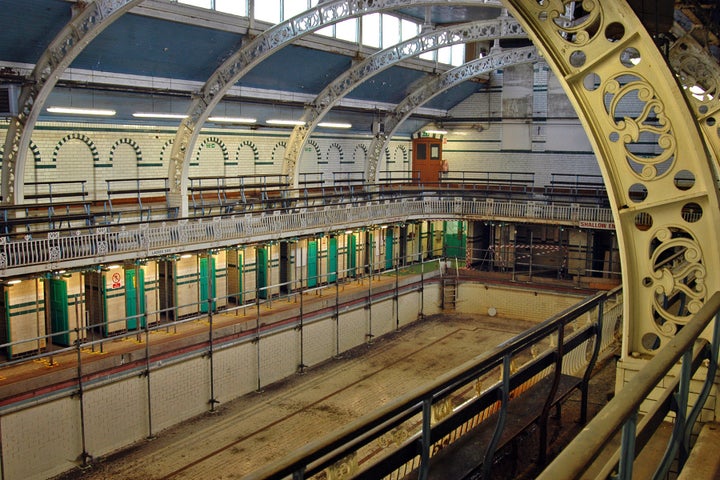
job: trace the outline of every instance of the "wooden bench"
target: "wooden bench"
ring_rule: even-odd
[[[315,197],[319,194],[324,193],[324,188],[325,182],[322,172],[305,172],[299,173],[298,186],[299,190],[297,197],[303,197],[305,201],[305,205],[309,206],[309,200],[311,196]]]
[[[0,233],[5,234],[19,233],[19,228],[24,228],[25,232],[46,231],[64,228],[72,228],[80,226],[88,226],[95,223],[95,217],[91,210],[92,201],[73,201],[75,202],[51,203],[40,203],[16,205],[6,205],[0,206]]]
[[[37,201],[41,203],[58,203],[69,199],[82,201],[86,199],[88,194],[86,187],[86,180],[63,180],[59,181],[35,182],[24,182],[24,199]]]
[[[228,197],[228,192],[227,177],[217,176],[209,176],[205,177],[189,177],[190,185],[189,183],[188,192],[190,196],[191,207],[196,215],[208,215],[212,214],[214,209],[218,209],[222,213],[227,213],[228,208],[232,205]],[[235,203],[240,194],[238,188]]]
[[[366,184],[365,176],[364,172],[358,171],[345,171],[341,172],[332,172],[333,178],[333,186],[338,194],[343,193],[343,190],[351,189]]]
[[[230,176],[215,176],[189,177],[190,185],[188,190],[195,215],[209,215],[216,211],[222,214],[230,213],[236,210],[240,211],[251,210],[258,208],[269,208],[284,201],[289,184],[286,175],[278,174],[251,174],[253,175]]]
[[[528,172],[484,171],[454,171],[450,172],[440,172],[439,180],[440,184],[456,188],[508,193],[528,193],[533,191],[535,182],[534,173]]]
[[[417,170],[413,171],[400,171],[384,170],[379,172],[378,173],[378,183],[386,185],[389,184],[418,184],[420,180],[420,171]]]
[[[606,189],[601,175],[578,175],[554,173],[551,176],[550,184],[545,186],[544,193],[546,196],[555,197],[561,196],[566,197],[570,197],[575,200],[581,197],[586,197],[598,199],[607,197]]]
[[[165,218],[169,217],[174,209],[170,207],[167,198],[169,191],[168,179],[164,177],[151,177],[147,178],[125,179],[105,179],[107,188],[107,199],[105,205],[106,212],[112,221],[122,222],[123,217],[133,220],[144,221],[151,220],[153,213],[163,212]]]

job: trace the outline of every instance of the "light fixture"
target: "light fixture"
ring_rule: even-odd
[[[257,122],[257,119],[253,118],[235,117],[230,117],[218,116],[216,117],[209,117],[208,120],[209,121],[217,123],[232,123],[249,124],[253,124]]]
[[[115,269],[120,268],[120,265],[115,264],[113,265],[108,266],[108,269]]]
[[[348,129],[352,127],[352,124],[348,123],[342,123],[326,122],[317,123],[319,127],[328,128],[344,129]]]
[[[181,259],[185,259],[190,258],[193,256],[190,254],[184,254],[180,256]]]
[[[14,279],[6,282],[7,285],[14,285],[18,284],[22,282],[22,280],[18,279]]]
[[[301,126],[305,125],[305,121],[295,120],[272,119],[265,120],[268,125],[294,126]]]
[[[66,114],[79,115],[102,116],[115,116],[117,111],[110,109],[81,108],[70,107],[66,107],[52,106],[47,108],[48,113]]]
[[[424,130],[424,133],[429,134],[435,134],[444,135],[448,133],[446,130]]]
[[[131,115],[136,118],[145,118],[168,119],[183,119],[187,118],[187,115],[183,114],[164,113],[146,112],[136,112]]]

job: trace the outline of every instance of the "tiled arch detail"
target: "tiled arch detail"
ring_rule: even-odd
[[[353,152],[353,161],[348,163],[360,164],[364,165],[367,160],[368,156],[368,147],[363,144],[357,144]],[[358,158],[359,152],[361,152],[362,158]]]
[[[62,138],[55,147],[52,156],[52,163],[53,167],[47,167],[50,168],[54,168],[57,163],[57,158],[62,147],[68,142],[72,140],[78,140],[82,142],[87,146],[91,153],[93,162],[93,166],[99,165],[100,161],[99,153],[96,144],[87,136],[80,133],[71,133]]]
[[[243,148],[247,147],[251,149],[253,155],[253,159],[254,163],[258,162],[260,157],[258,148],[251,140],[245,140],[241,142],[236,151],[235,159],[238,165],[240,164],[240,153]]]
[[[328,148],[326,154],[326,161],[329,162],[331,154],[333,151],[337,151],[339,155],[339,159],[340,163],[342,163],[344,158],[344,155],[342,147],[339,143],[332,143]]]
[[[207,146],[213,144],[218,145],[221,149],[222,154],[223,158],[223,162],[226,163],[229,161],[229,153],[226,145],[220,138],[216,137],[207,137],[200,146],[197,151],[196,157],[196,161],[199,165],[202,150]]]
[[[316,157],[316,163],[318,163],[322,161],[322,155],[321,150],[318,144],[315,140],[309,139],[306,143],[307,146],[311,146],[314,149]]]
[[[120,145],[125,144],[129,145],[134,150],[137,164],[142,163],[142,152],[139,145],[131,138],[126,137],[118,140],[114,143],[110,150],[109,155],[109,161],[111,164],[114,160],[114,156],[117,149]]]
[[[285,141],[279,141],[274,147],[272,151],[271,159],[271,163],[274,164],[278,161],[282,161],[282,160],[284,156],[284,152],[287,146],[287,142]],[[280,155],[279,159],[277,155],[277,154],[280,149],[283,153]]]
[[[397,163],[401,158],[402,163],[408,163],[409,160],[408,151],[405,145],[397,145],[395,148],[394,152],[394,156],[393,160]]]

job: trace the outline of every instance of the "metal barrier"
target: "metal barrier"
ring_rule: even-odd
[[[247,478],[282,478],[292,475],[293,479],[309,478],[322,473],[333,479],[336,471],[342,470],[358,478],[401,478],[411,472],[421,479],[427,478],[431,465],[430,458],[462,437],[466,432],[487,426],[491,439],[484,454],[483,473],[488,476],[492,458],[501,441],[512,398],[517,397],[519,403],[533,389],[544,392],[537,416],[528,421],[539,424],[541,432],[541,456],[545,453],[547,417],[551,407],[566,393],[562,389],[578,389],[586,395],[590,372],[600,352],[611,341],[603,336],[613,337],[619,316],[614,311],[609,325],[605,325],[603,307],[609,297],[620,295],[618,288],[612,292],[597,294],[497,347],[493,351],[450,372],[413,392],[394,401],[325,438],[302,448],[285,458],[254,473]],[[483,388],[483,384],[500,374],[501,380]],[[573,375],[570,383],[565,380]]]
[[[58,269],[145,257],[152,257],[178,253],[192,249],[229,247],[240,243],[253,243],[275,239],[284,234],[307,235],[330,231],[339,231],[374,224],[433,219],[490,219],[497,221],[547,222],[575,226],[597,223],[612,224],[611,209],[578,206],[520,202],[472,200],[460,197],[450,199],[424,194],[421,199],[403,197],[390,200],[306,208],[256,214],[239,214],[213,217],[71,229],[46,233],[43,238],[30,234],[0,236],[0,271],[11,277],[13,269],[22,269],[22,275],[46,271],[49,264]]]
[[[606,464],[597,478],[632,479],[633,462],[659,425],[671,411],[675,414],[673,431],[663,459],[659,464],[653,478],[666,478],[673,461],[678,460],[678,471],[682,469],[689,455],[691,434],[712,387],[717,369],[720,334],[720,292],[715,292],[700,310],[665,347],[660,350],[604,408],[540,475],[538,480],[571,479],[580,478],[593,462],[599,452],[606,447],[615,434],[622,430],[622,443],[620,449]],[[708,366],[703,386],[693,405],[689,403],[690,382],[693,376],[704,363]],[[638,422],[640,405],[663,379],[665,389],[649,411]],[[699,337],[714,318],[713,339],[711,343]],[[680,376],[671,377],[670,372],[682,357]]]

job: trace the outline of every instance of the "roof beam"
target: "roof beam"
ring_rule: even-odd
[[[411,93],[398,105],[396,109],[384,118],[385,132],[377,134],[370,145],[365,177],[367,182],[376,182],[377,168],[380,157],[385,150],[391,138],[402,122],[408,118],[416,109],[437,95],[467,80],[492,71],[514,65],[536,62],[540,59],[536,48],[532,46],[493,53],[487,56],[468,62],[437,77],[429,78]]]
[[[298,167],[305,143],[325,115],[356,87],[373,76],[409,58],[443,47],[470,42],[503,38],[528,38],[519,24],[512,18],[505,16],[497,19],[472,22],[427,32],[386,49],[379,51],[353,66],[325,87],[306,108],[302,117],[303,125],[295,127],[287,145],[282,171],[297,186]]]
[[[181,216],[186,215],[188,210],[187,181],[189,165],[200,130],[213,110],[230,88],[258,64],[280,49],[321,28],[369,13],[388,11],[408,4],[405,0],[335,0],[325,2],[267,30],[250,41],[227,59],[211,76],[193,99],[187,111],[187,116],[181,123],[173,143],[168,176],[170,183],[169,202],[178,207]],[[496,8],[502,7],[502,3],[498,0],[415,0],[413,5],[457,5],[486,6]]]

